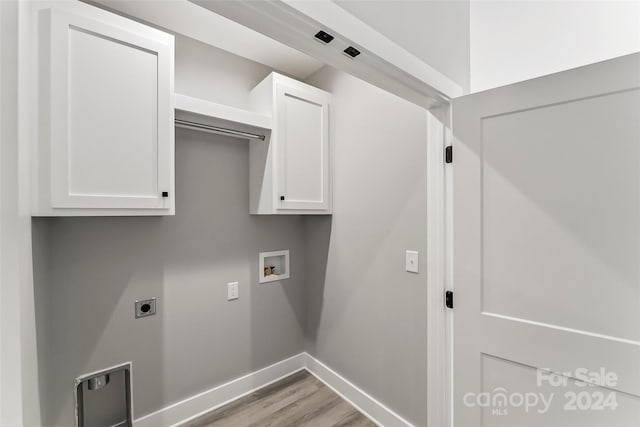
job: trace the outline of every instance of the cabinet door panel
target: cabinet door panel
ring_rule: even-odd
[[[313,209],[324,210],[329,208],[329,161],[329,116],[329,100],[322,94],[317,94],[280,83],[277,87],[278,129],[280,143],[278,147],[278,189],[281,196],[285,196],[285,200],[280,200],[279,209]]]
[[[58,208],[141,208],[162,209],[171,207],[168,198],[162,198],[162,192],[171,190],[172,135],[173,129],[169,90],[170,86],[170,49],[165,45],[109,25],[67,12],[51,10],[51,190],[52,206]]]

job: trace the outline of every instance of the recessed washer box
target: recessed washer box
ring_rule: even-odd
[[[280,250],[282,251],[261,252],[259,255],[259,271],[260,283],[265,283],[283,280],[290,278],[290,265],[289,250]]]

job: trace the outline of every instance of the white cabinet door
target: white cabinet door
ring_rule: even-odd
[[[454,422],[456,427],[601,427],[630,427],[640,425],[640,170],[640,53],[460,98],[453,101],[454,161],[454,245],[455,320],[454,335]]]
[[[272,73],[251,91],[250,102],[255,112],[273,117],[273,129],[266,141],[250,141],[250,213],[255,214],[332,214],[331,193],[330,122],[330,110],[331,94],[325,91],[276,73]]]
[[[303,86],[277,80],[275,93],[276,107],[277,169],[277,183],[278,209],[289,210],[325,210],[329,208],[329,95],[321,90],[313,91]]]
[[[157,39],[148,37],[148,33],[138,31],[140,24],[118,17],[118,25],[99,19],[104,12],[96,10],[98,18],[55,8],[47,11],[49,16],[50,138],[49,150],[50,162],[50,208],[64,215],[64,209],[126,209],[159,210],[160,214],[171,214],[174,206],[173,163],[174,138],[173,111],[173,39],[170,35]],[[96,215],[103,215],[105,211],[94,211]]]

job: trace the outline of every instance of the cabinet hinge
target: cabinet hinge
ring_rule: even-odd
[[[447,163],[448,164],[453,162],[453,149],[452,145],[450,145],[445,147],[445,163]]]
[[[446,291],[445,292],[445,304],[446,308],[453,309],[454,307],[454,303],[453,298],[454,296],[453,291],[449,290],[448,290]]]
[[[283,201],[285,200],[285,196],[280,196],[280,200]]]
[[[169,193],[165,191],[162,192],[162,197],[165,198],[169,196]]]

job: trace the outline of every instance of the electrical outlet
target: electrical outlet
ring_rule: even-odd
[[[228,283],[228,298],[227,296],[228,301],[235,300],[239,299],[238,282],[231,282],[233,283]]]
[[[135,301],[135,318],[140,318],[150,316],[156,314],[156,297],[150,299],[144,300],[139,300]]]
[[[418,273],[419,271],[419,253],[416,251],[407,250],[405,257],[405,268],[407,272]]]

